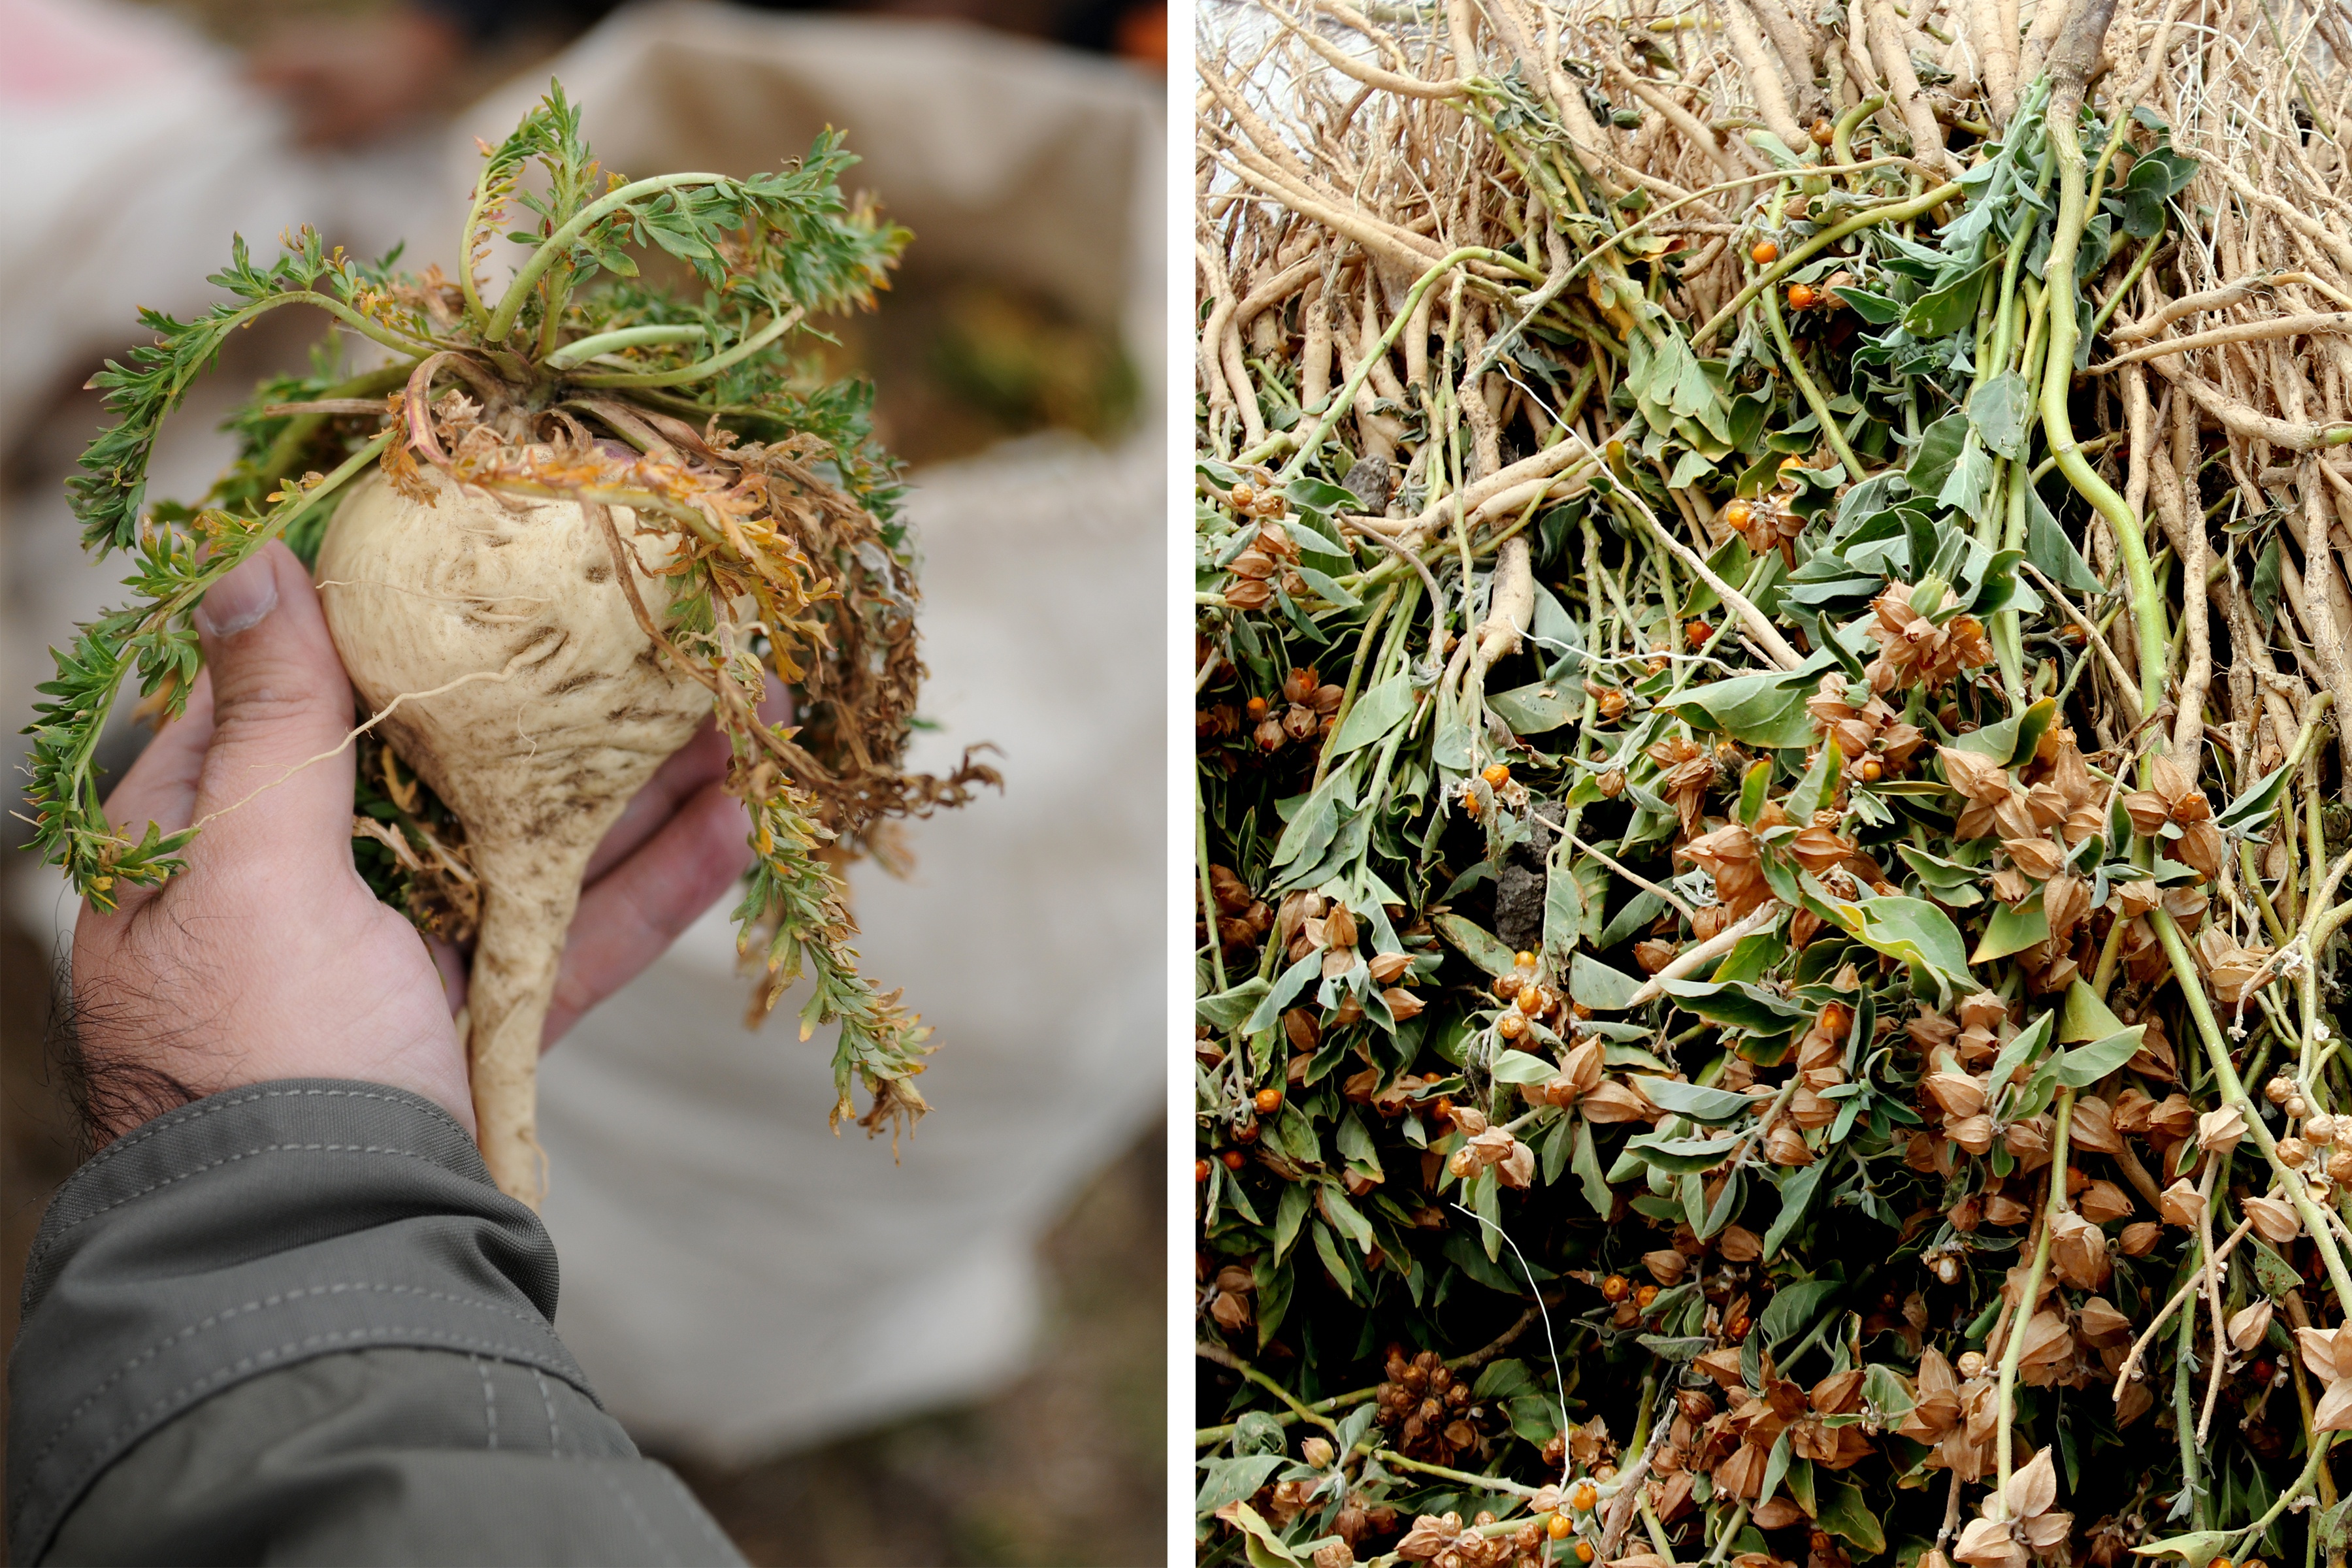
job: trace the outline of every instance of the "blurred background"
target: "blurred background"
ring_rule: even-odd
[[[558,74],[606,166],[631,174],[771,168],[835,124],[865,160],[850,177],[917,236],[880,311],[835,327],[832,364],[875,378],[881,440],[908,460],[925,554],[927,688],[915,764],[938,768],[981,740],[1001,747],[1005,793],[908,829],[908,875],[851,869],[865,960],[936,1026],[942,1048],[923,1084],[937,1110],[905,1150],[826,1133],[828,1041],[797,1042],[789,1017],[750,1034],[723,909],[578,1027],[542,1064],[541,1114],[553,1182],[545,1214],[565,1271],[559,1330],[643,1447],[675,1464],[755,1563],[1147,1563],[1164,1556],[1161,1068],[1162,781],[1162,5],[1145,0],[898,0],[801,8],[438,0],[0,0],[0,147],[11,221],[0,228],[0,702],[13,810],[34,686],[51,673],[45,649],[113,602],[121,570],[83,557],[61,484],[105,415],[83,380],[135,337],[134,307],[197,312],[236,231],[266,259],[278,234],[306,221],[354,251],[450,269],[480,137],[497,142]],[[78,1145],[47,1057],[54,976],[68,953],[75,905],[10,818],[0,848],[0,1328],[12,1339],[21,1258]],[[241,333],[163,431],[149,495],[194,500],[227,458],[223,415],[259,377],[304,363],[324,320],[285,310]],[[119,772],[144,733],[125,724],[105,752]]]

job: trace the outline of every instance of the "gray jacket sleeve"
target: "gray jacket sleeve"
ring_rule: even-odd
[[[69,1178],[50,1205],[27,1260],[21,1331],[11,1356],[6,1498],[11,1561],[35,1563],[734,1563],[742,1560],[669,1470],[639,1456],[553,1332],[557,1259],[537,1215],[495,1190],[470,1139],[447,1114],[421,1097],[381,1085],[291,1079],[225,1092],[168,1112],[112,1143]]]

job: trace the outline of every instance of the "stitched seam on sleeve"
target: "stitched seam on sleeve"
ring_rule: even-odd
[[[294,1144],[266,1144],[206,1162],[167,1176],[60,1225],[47,1236],[46,1244],[28,1257],[26,1268],[28,1275],[37,1269],[65,1234],[72,1228],[161,1189],[224,1166],[270,1152],[349,1152],[376,1155],[390,1155],[433,1163],[436,1158],[423,1152],[383,1145],[365,1145],[319,1142]]]
[[[109,1144],[83,1165],[84,1172],[98,1171],[126,1151],[174,1128],[184,1126],[213,1114],[274,1099],[344,1098],[397,1104],[421,1112],[424,1108],[415,1096],[355,1089],[317,1088],[299,1089],[260,1089],[229,1098],[229,1093],[212,1097],[187,1108],[175,1119],[171,1112]]]
[[[81,1416],[117,1383],[162,1353],[232,1319],[294,1305],[314,1299],[350,1292],[416,1297],[423,1300],[477,1309],[527,1324],[547,1325],[534,1313],[522,1312],[485,1300],[409,1286],[353,1281],[310,1287],[274,1294],[224,1310],[183,1328],[131,1359],[98,1384],[59,1423],[26,1467],[26,1481],[73,1427]],[[11,1500],[12,1513],[22,1500],[23,1487]]]
[[[250,1354],[194,1380],[141,1411],[110,1433],[98,1451],[103,1457],[117,1453],[127,1439],[177,1406],[184,1406],[216,1385],[228,1383],[251,1372],[303,1352],[328,1348],[363,1347],[373,1342],[397,1341],[449,1346],[531,1363],[543,1353],[521,1346],[436,1330],[388,1326],[355,1331],[327,1331]],[[21,1491],[9,1510],[21,1519]]]
[[[562,1453],[560,1426],[550,1391],[545,1378],[535,1365],[531,1371],[541,1396],[548,1425],[550,1446],[551,1457],[562,1458]]]
[[[595,1467],[599,1477],[618,1500],[646,1542],[663,1561],[675,1567],[681,1563],[677,1552],[654,1530],[637,1501],[617,1478],[611,1464],[599,1462]]]
[[[499,1447],[497,1406],[494,1383],[485,1364],[478,1356],[469,1355],[468,1359],[480,1379],[485,1401],[486,1448],[494,1452]]]

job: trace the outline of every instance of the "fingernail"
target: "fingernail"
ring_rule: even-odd
[[[231,636],[255,626],[278,605],[278,596],[273,563],[266,554],[256,553],[207,589],[195,616],[203,630],[218,638]]]

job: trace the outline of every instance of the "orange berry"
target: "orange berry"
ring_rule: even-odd
[[[1517,1040],[1526,1034],[1527,1025],[1525,1016],[1515,1010],[1504,1012],[1496,1023],[1496,1031],[1507,1040]]]
[[[1487,765],[1482,772],[1481,776],[1490,787],[1499,788],[1509,782],[1511,775],[1509,766],[1506,763],[1498,762]]]
[[[1598,1489],[1589,1483],[1582,1483],[1578,1486],[1570,1495],[1570,1505],[1579,1511],[1591,1512],[1598,1502]]]
[[[1441,1123],[1451,1122],[1455,1109],[1449,1097],[1441,1097],[1433,1104],[1431,1113],[1433,1121]]]
[[[1646,1311],[1651,1306],[1659,1293],[1659,1287],[1654,1284],[1646,1284],[1640,1287],[1635,1293],[1635,1301],[1638,1308]]]
[[[1465,789],[1460,799],[1462,808],[1466,815],[1475,819],[1481,816],[1483,808],[1479,798],[1474,790]]]
[[[1492,985],[1493,992],[1498,998],[1507,1001],[1516,996],[1520,990],[1522,983],[1520,977],[1515,973],[1496,977]]]
[[[1750,251],[1751,259],[1759,266],[1769,266],[1778,259],[1780,252],[1777,244],[1769,239],[1758,243]]]
[[[1196,1183],[1207,1181],[1213,1169],[1212,1162],[1205,1158],[1196,1160],[1194,1170]]]
[[[1851,1016],[1849,1010],[1841,1004],[1832,1002],[1824,1006],[1819,1017],[1819,1025],[1824,1033],[1834,1037],[1845,1035],[1850,1027]]]
[[[1268,705],[1265,698],[1262,696],[1251,696],[1245,705],[1246,710],[1252,718],[1261,718],[1265,714]]]
[[[1825,147],[1831,146],[1834,139],[1834,125],[1828,118],[1818,118],[1810,129],[1811,138],[1817,146]]]
[[[1515,968],[1524,971],[1533,971],[1538,965],[1538,960],[1537,954],[1530,951],[1519,951],[1514,954]]]
[[[1254,1098],[1254,1106],[1260,1115],[1270,1115],[1279,1110],[1283,1103],[1283,1093],[1279,1089],[1268,1087],[1256,1092]]]
[[[1256,1142],[1260,1134],[1260,1129],[1256,1121],[1253,1121],[1234,1130],[1233,1137],[1236,1142],[1246,1145]]]
[[[1612,1274],[1603,1279],[1600,1288],[1604,1300],[1613,1303],[1623,1300],[1632,1291],[1631,1282],[1623,1275]]]
[[[1556,1512],[1549,1516],[1546,1528],[1548,1535],[1554,1541],[1564,1540],[1573,1532],[1573,1524],[1564,1514]]]
[[[1810,285],[1801,283],[1790,286],[1787,291],[1787,300],[1790,309],[1798,310],[1811,310],[1819,302],[1820,296],[1817,290]]]
[[[1475,1175],[1480,1168],[1479,1163],[1475,1154],[1466,1148],[1455,1152],[1448,1160],[1448,1170],[1456,1179],[1467,1180]]]
[[[1238,1149],[1229,1149],[1223,1152],[1221,1158],[1229,1170],[1237,1171],[1241,1170],[1246,1163],[1246,1156]]]
[[[1857,771],[1860,777],[1865,782],[1876,782],[1882,777],[1884,770],[1882,762],[1877,757],[1866,757],[1862,762]]]
[[[1516,999],[1517,1007],[1522,1012],[1531,1016],[1538,1016],[1549,1009],[1550,999],[1540,985],[1529,984],[1521,988]]]
[[[1580,1541],[1575,1544],[1574,1554],[1577,1562],[1581,1564],[1590,1564],[1594,1561],[1595,1550],[1591,1542]]]
[[[1700,618],[1688,621],[1685,626],[1685,635],[1689,647],[1695,649],[1704,647],[1713,634],[1713,628],[1706,620]]]
[[[1750,503],[1744,500],[1735,500],[1725,507],[1721,515],[1726,525],[1735,531],[1743,530],[1748,526],[1753,517],[1753,509]]]

